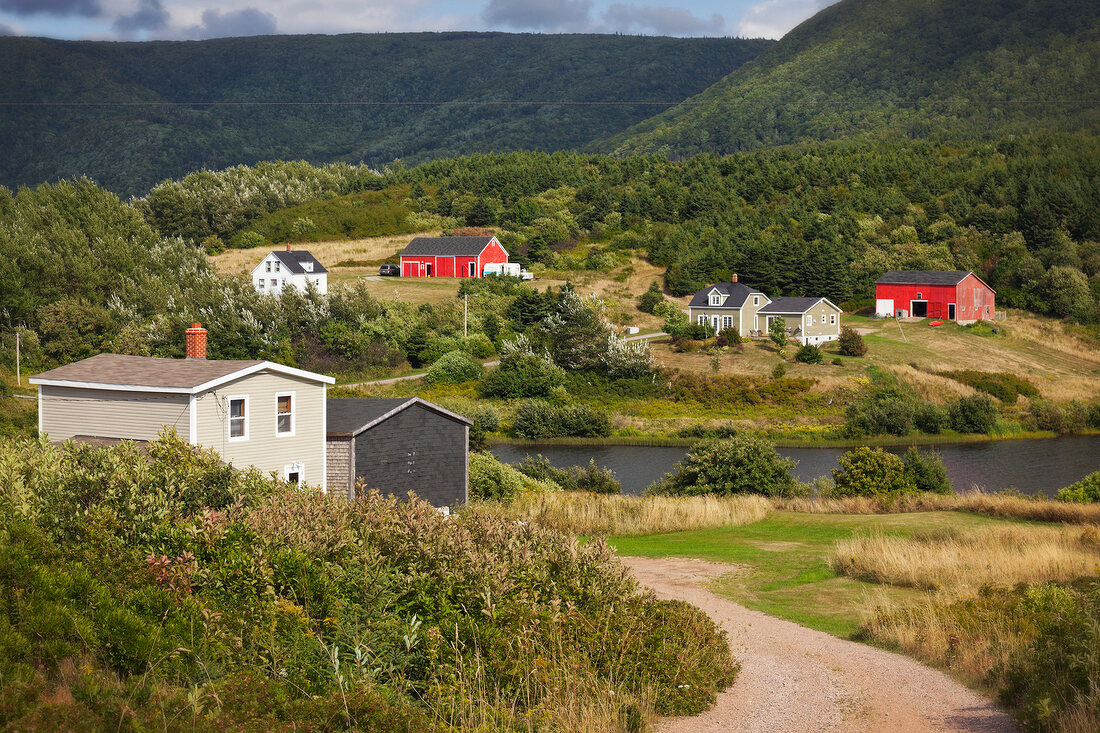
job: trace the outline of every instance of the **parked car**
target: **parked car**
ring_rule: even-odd
[[[379,269],[379,276],[400,276],[400,269],[398,265],[394,264],[382,264]]]

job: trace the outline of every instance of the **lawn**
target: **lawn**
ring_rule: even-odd
[[[837,575],[827,564],[836,542],[868,529],[904,536],[939,530],[966,530],[982,527],[1020,523],[960,512],[929,512],[877,515],[810,514],[777,510],[761,521],[748,525],[644,536],[614,537],[608,541],[623,555],[654,557],[675,556],[696,558],[738,565],[737,569],[710,585],[715,593],[756,610],[839,636],[850,637],[857,631],[862,610],[869,607],[868,597],[883,593],[892,600],[900,601],[930,595],[924,591],[868,583]]]

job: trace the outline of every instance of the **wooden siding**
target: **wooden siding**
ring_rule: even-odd
[[[353,495],[354,477],[352,469],[352,452],[353,442],[351,438],[333,438],[329,437],[326,444],[327,452],[327,485],[330,492],[338,494],[346,494],[350,499]]]
[[[79,435],[137,440],[155,440],[164,426],[172,426],[184,440],[189,440],[189,395],[46,386],[40,386],[41,400],[39,404],[42,430],[53,440],[63,440]]]
[[[326,450],[324,425],[325,397],[324,385],[293,376],[261,371],[222,385],[197,397],[197,443],[217,450],[226,461],[239,468],[253,466],[264,472],[275,472],[281,478],[286,466],[297,462],[304,465],[303,481],[314,486],[326,486],[327,478],[324,467]],[[248,396],[248,440],[229,440],[228,398],[233,396]],[[276,393],[294,392],[294,436],[276,436]]]
[[[467,501],[467,461],[468,439],[467,427],[420,405],[414,405],[356,436],[353,452],[356,478],[363,480],[367,489],[374,489],[403,498],[411,491],[435,506],[455,507]]]

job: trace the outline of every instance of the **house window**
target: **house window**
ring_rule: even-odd
[[[283,475],[286,482],[295,484],[304,482],[304,464],[299,462],[295,462],[284,467]]]
[[[724,329],[732,328],[733,324],[732,320],[732,316],[723,316],[722,321],[723,330]]]
[[[916,295],[916,299],[922,299],[922,297],[923,297],[921,292],[917,292]]]
[[[274,289],[275,288],[277,288],[279,282],[275,279],[271,279],[270,282],[270,287]]]
[[[260,278],[257,283],[258,288],[262,290],[263,289],[265,288],[265,280],[262,278]]]
[[[759,306],[759,296],[754,295],[753,298],[753,305],[754,307]]]
[[[316,284],[319,288],[321,283],[321,282],[320,278],[315,278],[315,286]]]
[[[697,316],[697,324],[700,325],[705,325],[707,321],[707,316],[704,314]]]
[[[709,300],[709,304],[712,306],[720,306],[722,301],[722,296],[717,293],[711,293]]]
[[[276,396],[277,410],[276,421],[276,435],[281,436],[293,436],[295,431],[294,416],[294,393],[278,393]]]
[[[228,397],[229,413],[229,441],[241,441],[248,440],[248,398],[245,396]]]
[[[808,314],[805,318],[807,326],[808,325],[812,325],[813,321],[813,316]]]
[[[270,260],[265,263],[266,265],[266,272],[270,273],[272,269],[272,264]]]
[[[281,268],[281,264],[279,261],[275,261],[274,266],[274,271],[276,272],[280,272]]]
[[[311,262],[304,262],[302,263],[303,269],[307,272],[312,272],[313,270],[313,263]]]
[[[836,315],[831,313],[830,318],[830,325],[835,325],[836,323]]]

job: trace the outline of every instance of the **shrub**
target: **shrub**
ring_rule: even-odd
[[[740,434],[728,439],[707,440],[693,447],[671,473],[649,487],[646,493],[688,496],[710,494],[723,496],[737,494],[762,494],[770,496],[792,496],[797,487],[790,470],[796,465],[791,459],[781,458],[771,443],[752,434]]]
[[[991,398],[986,395],[974,395],[958,398],[951,403],[949,408],[951,428],[961,433],[975,433],[988,434],[992,432],[996,424],[997,416],[997,410]]]
[[[856,331],[849,327],[842,327],[838,340],[838,344],[840,353],[847,356],[860,357],[866,354],[867,350],[867,346],[862,336]]]
[[[916,405],[913,415],[913,424],[920,431],[927,434],[938,434],[949,425],[950,419],[949,411],[945,407],[928,402],[922,402]]]
[[[849,435],[857,436],[886,434],[900,436],[906,435],[911,432],[916,408],[916,401],[913,395],[900,387],[886,387],[873,390],[858,402],[849,405],[846,411],[846,430]]]
[[[638,298],[638,309],[646,313],[655,314],[660,305],[665,301],[662,288],[657,281],[653,281],[647,291]]]
[[[1100,501],[1100,470],[1090,474],[1078,481],[1058,491],[1057,499],[1064,502],[1090,503]]]
[[[783,349],[790,340],[786,332],[786,321],[781,317],[775,317],[769,327],[769,337],[776,345],[779,349]]]
[[[537,492],[559,490],[559,486],[550,480],[534,478],[526,475],[515,468],[499,461],[490,453],[472,451],[469,455],[469,496],[471,500],[510,500],[525,492]]]
[[[804,344],[798,351],[795,356],[796,360],[802,363],[811,364],[822,364],[824,359],[821,349],[817,346],[812,344]]]
[[[1026,380],[1014,374],[1006,372],[994,373],[975,370],[936,371],[937,375],[950,378],[989,394],[1007,404],[1015,404],[1019,395],[1031,398],[1039,396],[1038,390]]]
[[[482,373],[482,365],[465,352],[459,351],[451,351],[439,358],[429,369],[424,380],[429,384],[444,383],[457,384],[478,379]]]
[[[570,405],[558,407],[541,400],[527,400],[517,408],[513,421],[513,431],[517,437],[531,440],[558,437],[605,437],[611,433],[610,417],[604,412],[583,404]]]
[[[771,372],[771,377],[773,380],[777,380],[781,379],[785,376],[787,369],[786,365],[781,361],[776,364],[773,368]]]
[[[475,409],[468,417],[473,423],[470,428],[470,448],[478,450],[485,448],[487,444],[487,434],[500,431],[500,417],[498,411],[490,405],[485,405]]]
[[[567,469],[555,468],[548,459],[541,455],[534,457],[527,455],[523,461],[515,466],[517,470],[532,478],[555,483],[566,491],[584,491],[600,494],[621,494],[621,485],[611,470],[598,466],[592,458],[587,467],[575,466]]]
[[[908,493],[914,493],[918,490],[912,478],[906,471],[906,466],[903,459],[880,448],[862,446],[842,454],[839,460],[839,468],[832,471],[834,482],[833,494],[838,497],[851,496],[890,497]]]
[[[955,493],[953,487],[949,479],[940,455],[935,451],[924,453],[911,446],[903,456],[904,468],[905,473],[912,481],[918,491],[947,495]]]
[[[549,395],[553,389],[561,384],[565,377],[565,372],[550,361],[548,357],[536,355],[532,350],[529,342],[525,337],[521,336],[502,345],[500,363],[497,368],[490,371],[483,377],[478,387],[479,392],[482,396],[507,398],[520,398],[544,397]]]
[[[721,330],[718,334],[719,338],[724,338],[729,345],[736,345],[741,344],[743,340],[737,328],[733,327],[729,327]]]

